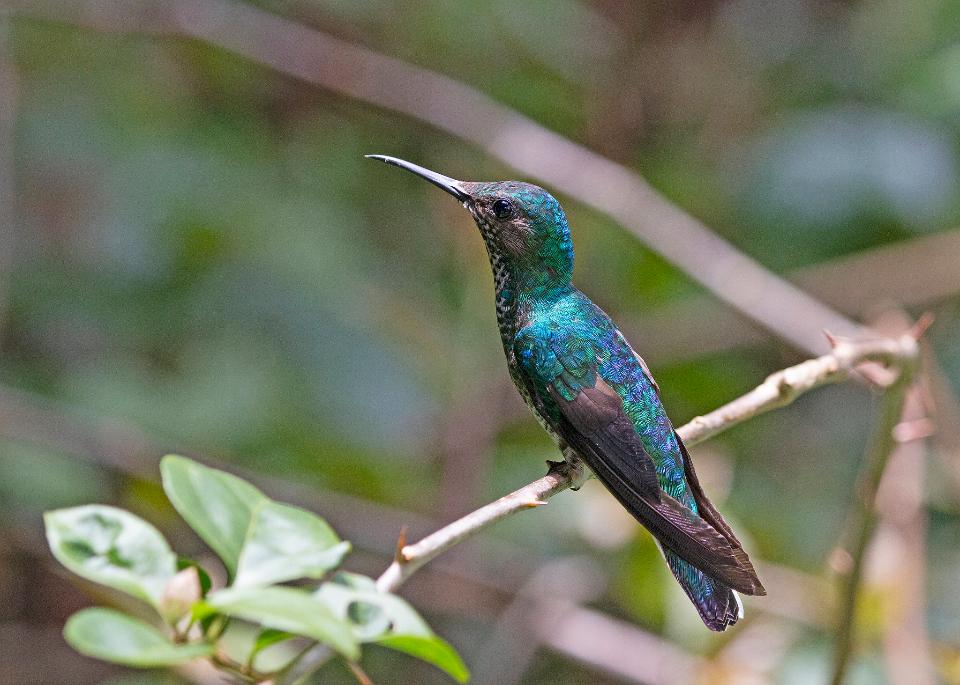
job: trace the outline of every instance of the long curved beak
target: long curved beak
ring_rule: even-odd
[[[407,170],[424,179],[454,196],[458,201],[463,202],[470,199],[470,195],[463,190],[461,182],[407,161],[386,155],[372,154],[364,157],[382,161],[386,163]]]

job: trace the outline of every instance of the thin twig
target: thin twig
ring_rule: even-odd
[[[347,665],[350,671],[357,680],[360,685],[375,685],[371,679],[360,666],[358,663],[351,661],[346,661]]]
[[[885,468],[877,494],[875,507],[879,520],[872,547],[874,551],[865,571],[865,578],[874,579],[886,588],[882,626],[883,657],[889,683],[909,682],[913,685],[933,685],[937,680],[930,637],[926,623],[927,525],[925,507],[926,440],[938,431],[938,426],[930,416],[934,408],[929,390],[930,362],[932,358],[928,344],[921,344],[917,365],[922,371],[907,394],[901,420],[892,433],[897,445]],[[901,331],[910,325],[910,318],[905,312],[893,309],[872,322],[879,330],[889,332]],[[919,340],[932,321],[932,316],[927,315],[913,325],[909,333]]]
[[[945,371],[928,345],[922,349],[925,387],[929,396],[928,402],[937,428],[934,452],[951,482],[954,498],[960,497],[960,401],[953,389]]]
[[[869,362],[878,362],[901,370],[888,390],[887,397],[901,395],[897,405],[898,412],[887,433],[897,424],[902,400],[901,384],[908,381],[917,356],[916,338],[908,334],[897,339],[887,338],[859,341],[843,340],[830,337],[834,350],[830,353],[774,373],[755,389],[710,413],[696,418],[677,430],[687,445],[695,445],[758,415],[789,404],[801,395],[823,385],[842,381],[856,371],[857,367]],[[415,543],[401,547],[396,558],[377,580],[377,587],[384,591],[396,591],[413,573],[436,557],[498,521],[511,515],[546,503],[547,499],[571,486],[574,476],[564,463],[552,463],[547,475],[447,525]],[[290,671],[297,679],[282,682],[294,683],[310,674],[330,657],[330,652],[325,646],[319,645],[304,656]]]
[[[394,591],[414,572],[440,554],[499,520],[519,511],[536,507],[545,504],[548,498],[570,487],[573,481],[572,475],[564,462],[553,462],[547,475],[457,520],[414,544],[406,546],[399,550],[398,557],[377,580],[377,587],[384,591]]]
[[[768,376],[765,381],[753,390],[706,415],[696,417],[677,431],[688,445],[696,444],[762,413],[788,405],[801,395],[820,386],[843,381],[858,367],[867,362],[875,362],[895,368],[900,366],[905,350],[902,341],[889,338],[879,338],[861,341],[840,340],[828,334],[828,339],[833,347],[833,352],[782,370]],[[875,368],[868,376],[878,384],[884,383],[884,376]]]

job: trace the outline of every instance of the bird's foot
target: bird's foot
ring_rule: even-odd
[[[549,473],[557,473],[569,478],[571,481],[571,490],[576,491],[580,489],[583,484],[590,476],[581,459],[574,454],[565,452],[564,457],[564,461],[547,461]]]
[[[567,463],[571,473],[572,481],[571,490],[577,491],[581,488],[583,484],[590,476],[582,461],[578,458],[574,458],[573,460],[568,460]]]

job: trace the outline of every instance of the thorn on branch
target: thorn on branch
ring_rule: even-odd
[[[407,526],[402,526],[397,540],[394,559],[398,563],[405,563],[408,561],[403,551],[406,546],[406,540],[408,528]]]
[[[920,316],[910,329],[908,333],[915,341],[919,341],[934,322],[935,318],[934,314],[928,310]]]
[[[837,337],[829,331],[827,329],[823,329],[822,333],[826,338],[831,348],[831,349],[835,349],[839,345],[839,341]]]
[[[929,418],[925,417],[921,418],[902,422],[894,426],[892,434],[895,441],[901,444],[930,437],[937,432],[937,427],[934,421]]]
[[[548,502],[546,501],[536,499],[526,502],[525,506],[529,508],[534,508],[548,504]]]

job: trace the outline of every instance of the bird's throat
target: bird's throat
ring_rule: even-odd
[[[558,282],[546,275],[538,273],[534,270],[521,268],[517,265],[509,262],[508,258],[489,241],[485,241],[494,279],[495,301],[497,322],[504,348],[508,355],[517,333],[528,321],[530,311],[539,303],[548,303],[564,296],[572,290],[572,285],[568,282]]]

